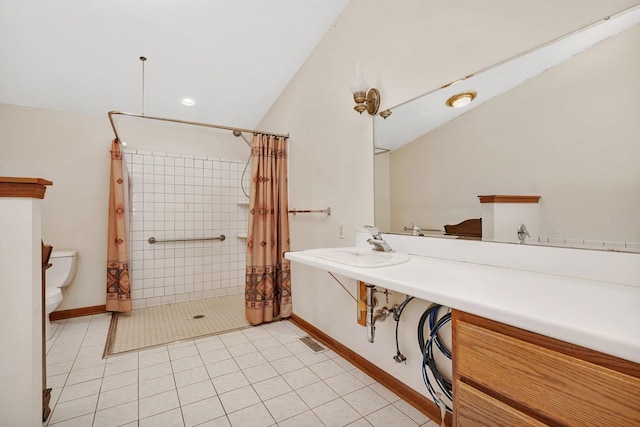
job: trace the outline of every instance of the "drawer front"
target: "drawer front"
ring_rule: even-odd
[[[456,339],[457,353],[455,359],[457,374],[524,405],[533,412],[567,425],[584,426],[609,425],[623,426],[640,425],[640,379],[636,378],[514,338],[459,320],[456,325]]]
[[[484,426],[491,427],[511,427],[516,426],[529,427],[541,427],[546,425],[489,396],[474,388],[458,380],[457,383],[456,398],[459,403],[456,407],[455,420],[456,427],[480,427]]]

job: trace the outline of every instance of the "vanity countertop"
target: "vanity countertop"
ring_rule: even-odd
[[[319,258],[303,251],[286,253],[285,257],[289,260],[328,271],[425,300],[437,303],[537,333],[635,362],[640,364],[640,287],[567,277],[556,275],[415,255],[407,262],[392,266],[373,268],[360,268]]]

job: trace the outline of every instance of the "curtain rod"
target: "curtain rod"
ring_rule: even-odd
[[[170,122],[198,126],[220,129],[233,131],[235,136],[240,136],[235,133],[244,132],[255,134],[258,133],[270,135],[287,139],[289,138],[289,134],[279,134],[268,132],[264,132],[257,130],[232,127],[205,123],[188,121],[140,114],[115,111],[108,112],[108,117],[116,139],[120,142],[120,139],[113,118],[114,115],[121,115],[146,119]]]

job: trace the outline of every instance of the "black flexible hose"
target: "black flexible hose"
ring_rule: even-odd
[[[452,383],[438,371],[433,354],[433,344],[435,343],[438,348],[447,358],[451,359],[451,351],[445,347],[440,340],[438,333],[443,326],[451,320],[451,312],[447,313],[438,320],[437,317],[439,311],[442,306],[437,304],[431,304],[420,318],[418,326],[418,340],[423,358],[422,369],[423,379],[428,390],[434,401],[439,405],[439,400],[436,396],[436,389],[429,378],[428,371],[432,373],[434,379],[438,386],[449,399],[453,401],[452,390]],[[429,319],[429,337],[425,343],[424,330],[424,325]],[[452,409],[443,401],[447,411],[452,412]]]

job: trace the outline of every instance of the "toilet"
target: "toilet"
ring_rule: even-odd
[[[46,339],[48,340],[54,335],[55,327],[50,323],[49,316],[62,302],[63,297],[61,288],[68,286],[73,280],[76,273],[77,265],[78,251],[58,251],[54,250],[51,254],[49,262],[53,265],[46,270],[45,317],[45,329]]]

